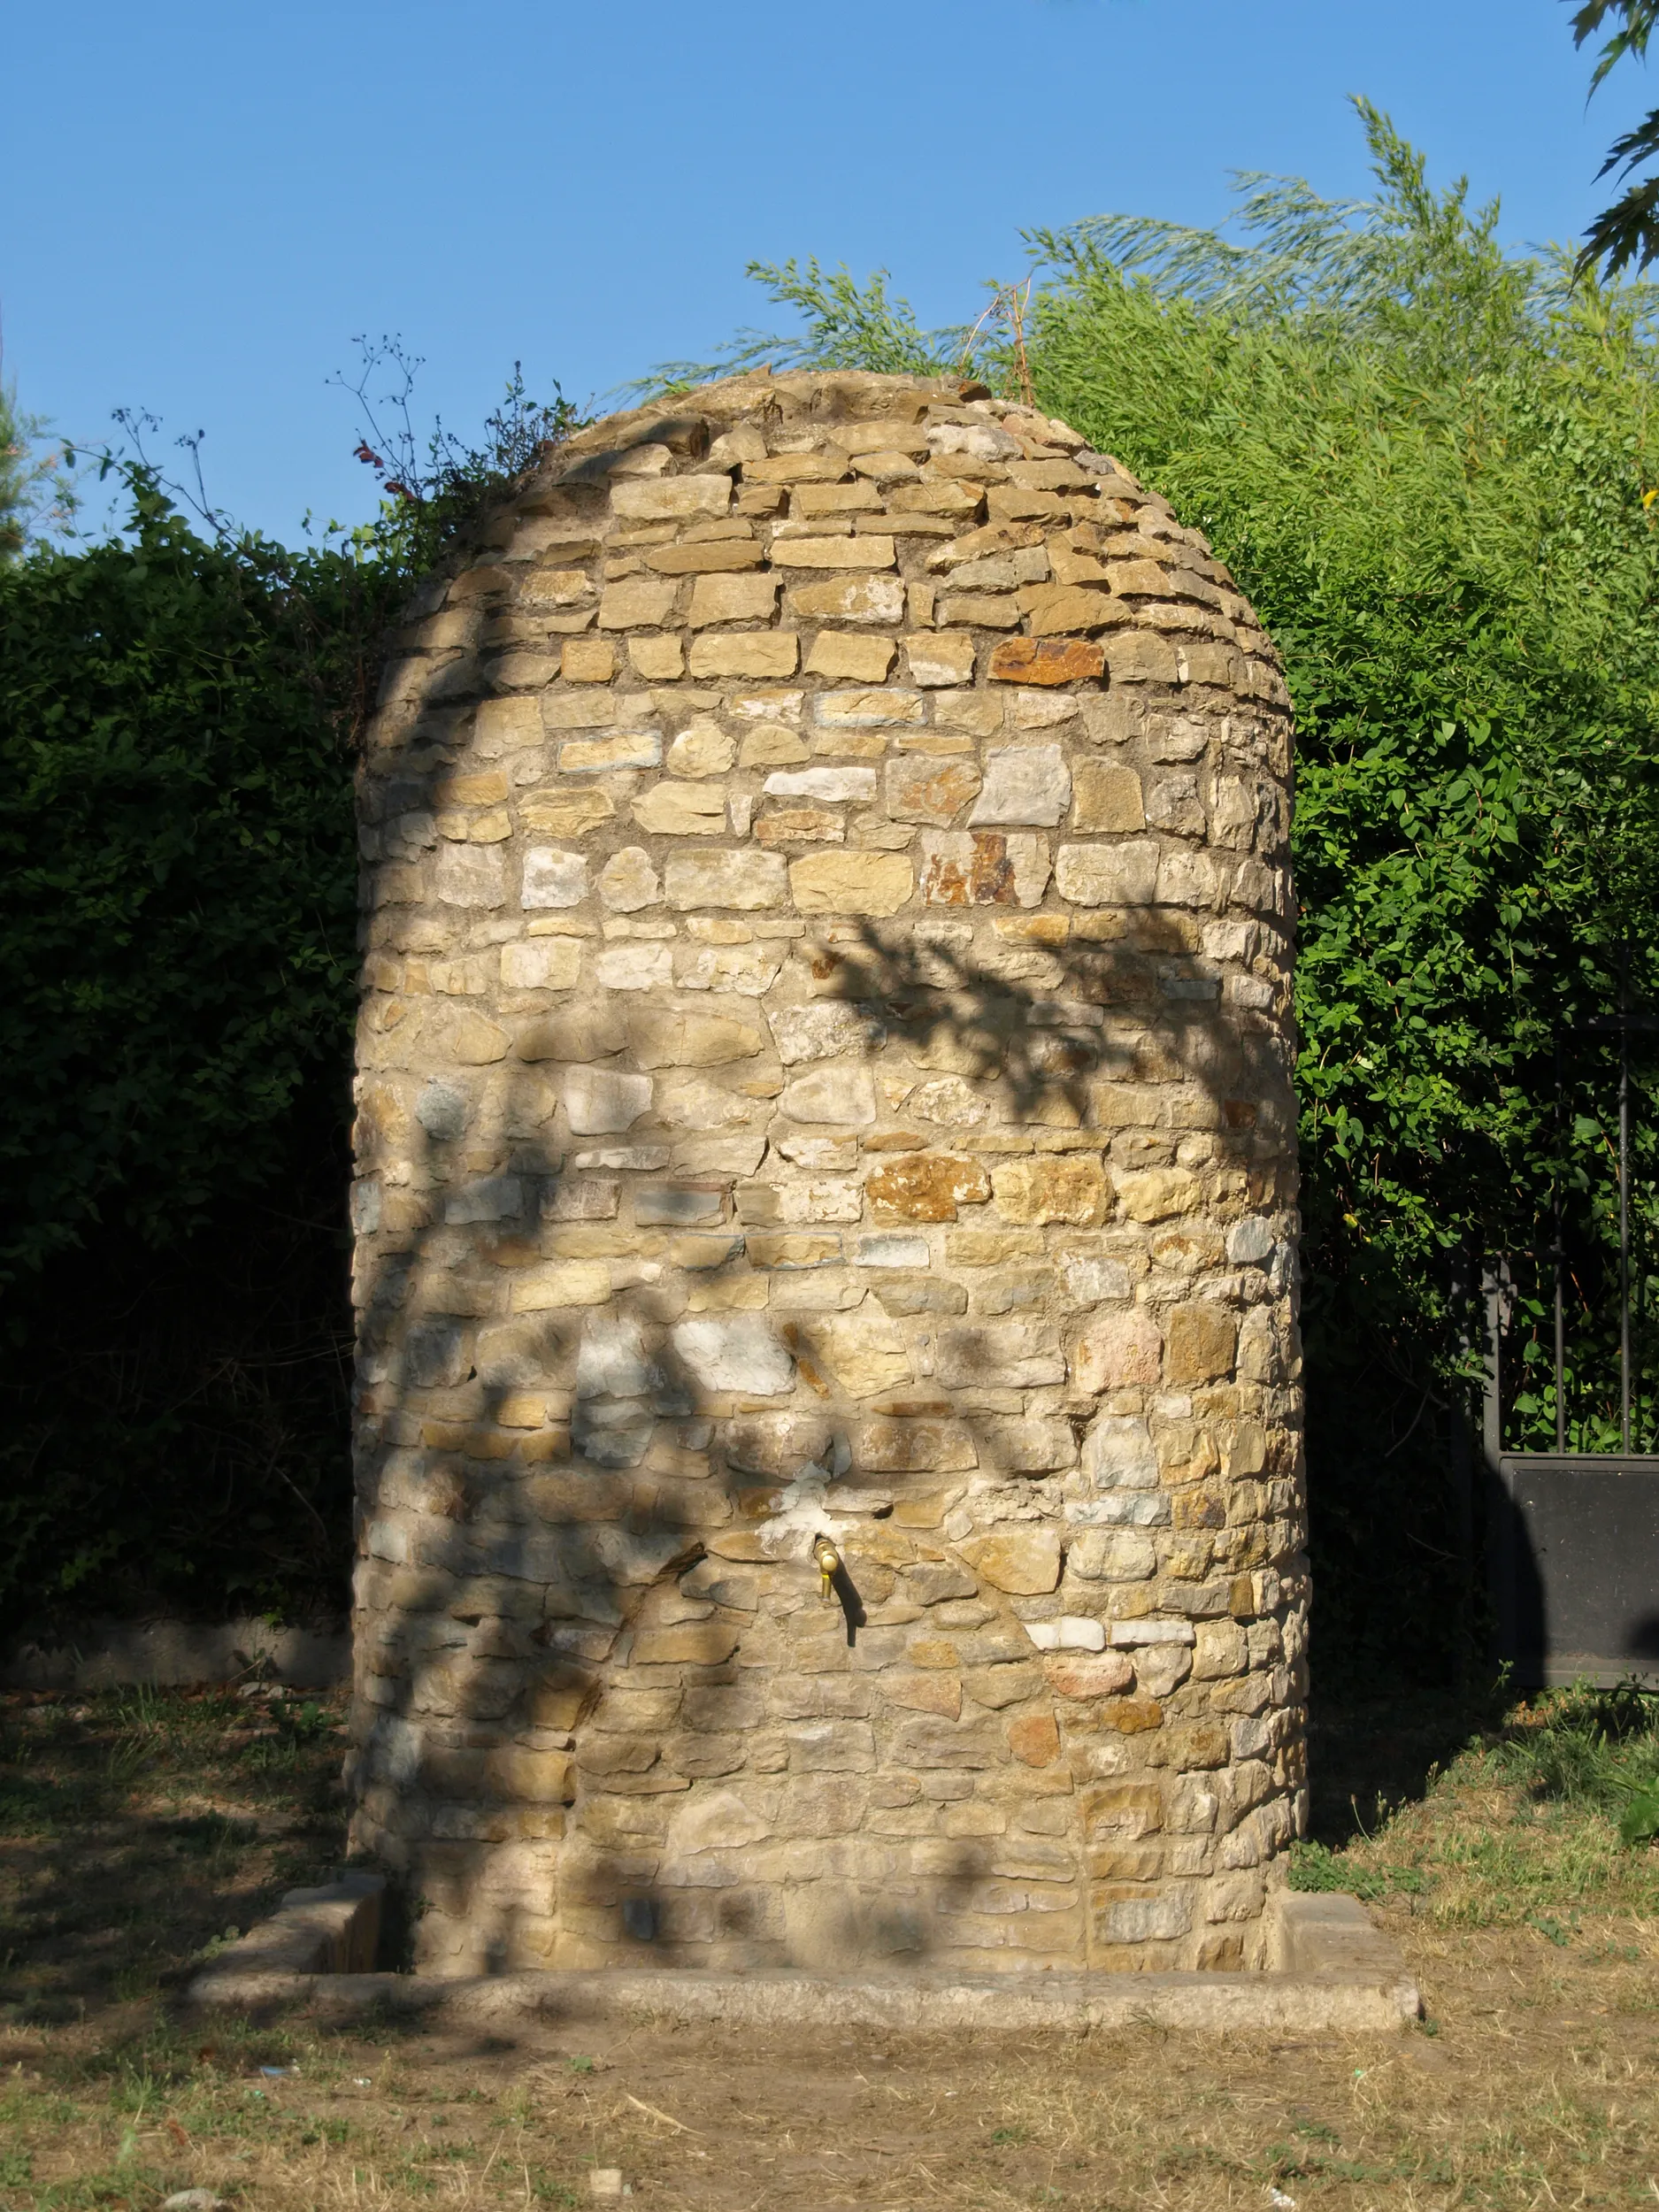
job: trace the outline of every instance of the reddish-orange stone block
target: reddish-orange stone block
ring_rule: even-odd
[[[1057,686],[1101,677],[1105,666],[1104,649],[1100,644],[1079,639],[1037,639],[1013,636],[996,644],[992,653],[988,672],[991,680],[1025,685]]]

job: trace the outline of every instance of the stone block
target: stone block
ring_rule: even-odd
[[[1078,634],[1087,635],[1132,621],[1133,611],[1120,599],[1083,585],[1056,583],[1032,588],[1021,595],[1028,616],[1033,638],[1061,638]]]
[[[1067,1555],[1067,1573],[1087,1579],[1115,1581],[1145,1580],[1156,1572],[1157,1562],[1156,1547],[1152,1539],[1139,1530],[1085,1528],[1077,1532]]]
[[[1169,640],[1149,630],[1133,629],[1115,631],[1105,642],[1105,657],[1113,685],[1149,682],[1171,686],[1180,680],[1175,648]]]
[[[607,738],[566,740],[558,746],[558,771],[564,774],[591,773],[618,769],[655,767],[660,764],[662,754],[661,736],[653,731],[629,731]]]
[[[643,1007],[628,1018],[628,1039],[641,1069],[718,1069],[737,1060],[754,1060],[765,1041],[756,1025],[724,1013],[677,1013],[655,1007]]]
[[[687,619],[688,626],[695,630],[726,622],[769,623],[774,616],[780,580],[775,575],[733,573],[700,575],[694,585]]]
[[[975,641],[970,631],[933,631],[911,634],[903,640],[907,666],[911,681],[918,687],[932,688],[972,684],[975,662]]]
[[[1155,1318],[1143,1308],[1097,1313],[1079,1333],[1072,1357],[1072,1379],[1078,1390],[1094,1394],[1131,1386],[1156,1384],[1161,1374],[1162,1338]]]
[[[581,854],[554,848],[531,847],[525,854],[520,903],[526,910],[565,909],[580,903],[588,894],[587,861]]]
[[[867,684],[882,682],[893,664],[895,649],[891,640],[825,630],[819,632],[804,664],[806,672],[834,680]]]
[[[903,1709],[932,1714],[953,1722],[959,1718],[962,1702],[962,1686],[955,1677],[942,1673],[900,1674],[884,1673],[880,1678],[881,1694],[888,1702]]]
[[[922,1714],[895,1726],[890,1739],[890,1755],[895,1766],[925,1770],[939,1769],[982,1772],[1001,1763],[1001,1746],[987,1717],[977,1717],[967,1722],[953,1722],[941,1717]]]
[[[730,511],[733,483],[726,474],[712,474],[625,480],[613,483],[611,494],[612,509],[618,517],[631,521],[687,520],[724,516]]]
[[[1146,827],[1141,780],[1135,770],[1125,764],[1099,759],[1081,759],[1073,764],[1071,829],[1084,833],[1134,833]]]
[[[527,698],[496,698],[481,700],[474,713],[474,740],[481,757],[491,758],[540,742],[544,726],[537,702]]]
[[[809,621],[827,619],[890,625],[902,620],[904,611],[904,586],[899,577],[873,574],[810,584],[791,582],[787,595],[787,610],[797,618]]]
[[[710,852],[675,853],[669,857],[664,872],[669,905],[683,911],[703,906],[750,911],[783,906],[786,897],[785,862],[778,856],[741,849]]]
[[[1034,744],[991,749],[986,756],[984,785],[969,821],[975,827],[999,826],[1051,826],[1057,824],[1071,798],[1071,777],[1064,752],[1056,744]]]
[[[1151,1490],[1156,1486],[1158,1472],[1157,1457],[1146,1421],[1135,1416],[1102,1414],[1097,1417],[1085,1439],[1081,1457],[1083,1471],[1096,1490]]]
[[[525,827],[531,832],[557,836],[581,836],[604,821],[614,818],[616,809],[609,795],[596,788],[537,791],[526,795],[519,801],[519,815]]]
[[[998,1210],[1008,1221],[1018,1224],[1062,1223],[1079,1226],[1096,1226],[1105,1219],[1111,1200],[1111,1184],[1100,1160],[1087,1156],[1060,1156],[1010,1161],[996,1167],[992,1179]]]
[[[1156,1940],[1171,1940],[1187,1933],[1192,1924],[1191,1901],[1183,1895],[1167,1893],[1157,1897],[1122,1898],[1102,1905],[1096,1916],[1096,1924],[1102,1939],[1113,1943],[1140,1943]]]
[[[1049,873],[1048,841],[1040,834],[989,831],[925,831],[918,841],[921,860],[920,886],[926,903],[942,906],[1003,905],[1037,906],[1043,897]]]
[[[798,639],[795,633],[770,630],[741,631],[704,631],[693,639],[688,657],[688,672],[694,679],[715,678],[771,679],[792,676],[798,665]]]
[[[1040,730],[1055,728],[1073,721],[1079,717],[1081,703],[1078,697],[1065,693],[1021,689],[1014,693],[1010,707],[1010,718],[1014,728],[1025,730]]]
[[[805,843],[841,843],[845,836],[845,825],[840,813],[824,807],[799,806],[771,809],[756,818],[752,833],[757,842],[770,850]]]
[[[1062,895],[1075,904],[1095,907],[1110,905],[1138,907],[1150,904],[1156,891],[1160,849],[1152,840],[1132,840],[1116,844],[1061,844],[1055,856],[1055,882]]]
[[[580,943],[566,939],[534,939],[503,945],[501,956],[501,979],[504,988],[527,990],[563,990],[573,987],[579,979],[581,954]]]
[[[637,1185],[634,1195],[634,1220],[639,1225],[687,1225],[717,1222],[724,1218],[725,1192],[724,1185],[689,1186]]]
[[[887,1279],[879,1279],[872,1287],[884,1310],[895,1316],[936,1313],[957,1315],[966,1311],[967,1294],[964,1286],[953,1281],[914,1276],[899,1276]]]
[[[616,672],[616,653],[614,645],[608,638],[576,637],[566,641],[560,656],[559,672],[567,682],[610,683]]]
[[[710,719],[695,721],[675,739],[668,749],[664,765],[670,774],[695,780],[726,774],[734,764],[738,741]]]
[[[856,1312],[814,1317],[795,1325],[792,1332],[806,1357],[849,1395],[863,1399],[910,1382],[913,1379],[911,1363],[902,1332],[892,1318],[878,1309],[866,1308]]]
[[[787,1744],[789,1771],[798,1773],[845,1773],[873,1770],[877,1763],[874,1732],[866,1720],[824,1719],[787,1724],[782,1732]]]
[[[446,841],[439,845],[434,874],[434,887],[438,898],[452,905],[494,909],[504,904],[506,896],[504,860],[501,851],[493,847]]]
[[[603,1221],[615,1218],[618,1210],[620,1185],[616,1176],[593,1175],[563,1175],[543,1194],[542,1217],[553,1221]]]
[[[745,482],[788,485],[839,481],[848,472],[845,453],[838,449],[783,453],[745,460],[742,472]]]
[[[652,835],[720,835],[727,827],[726,793],[723,787],[665,781],[652,787],[634,801],[633,812],[639,827]]]
[[[800,764],[810,758],[808,748],[798,735],[783,724],[766,724],[745,733],[741,741],[738,765],[746,770]]]
[[[627,1074],[579,1065],[569,1070],[562,1085],[563,1103],[572,1130],[580,1134],[606,1133],[626,1130],[650,1108],[652,1094],[651,1079],[647,1075]]]
[[[775,981],[782,964],[780,956],[749,946],[677,946],[673,953],[674,980],[681,990],[731,991],[741,995],[760,998]]]
[[[738,1649],[740,1636],[736,1627],[710,1620],[637,1631],[634,1638],[629,1663],[635,1666],[676,1665],[714,1666],[729,1658]]]
[[[602,903],[611,911],[632,913],[662,902],[662,886],[647,852],[640,847],[626,847],[613,854],[599,874],[598,889]]]
[[[956,565],[949,572],[952,589],[967,592],[987,591],[1016,592],[1022,587],[1046,582],[1048,572],[1048,557],[1044,547],[1041,545],[980,557]]]
[[[1037,1664],[1002,1663],[983,1667],[968,1667],[962,1677],[964,1693],[978,1705],[988,1710],[1001,1712],[1014,1705],[1026,1703],[1033,1697],[1042,1694],[1047,1685]]]
[[[566,1753],[506,1747],[488,1753],[484,1761],[484,1786],[488,1794],[510,1801],[537,1804],[570,1804],[575,1794],[573,1762]]]
[[[1059,1755],[1060,1747],[1058,1727],[1052,1711],[1018,1716],[1005,1725],[1011,1755],[1027,1768],[1042,1769],[1053,1765]]]
[[[1018,629],[1021,618],[1018,599],[1012,595],[951,592],[939,599],[937,619],[942,624],[957,624],[979,629],[996,628],[1008,630]]]
[[[632,579],[607,586],[601,597],[598,618],[600,627],[605,631],[664,627],[672,621],[680,588],[675,581]]]
[[[972,1430],[964,1422],[932,1417],[897,1417],[883,1416],[859,1423],[851,1436],[854,1465],[865,1472],[933,1471],[972,1469],[979,1462]],[[972,1595],[972,1584],[950,1594]]]
[[[767,796],[808,798],[828,803],[869,803],[875,797],[876,774],[872,768],[853,766],[819,767],[799,770],[780,770],[767,776],[763,787]]]
[[[680,638],[674,634],[632,636],[627,641],[628,657],[634,672],[649,683],[673,682],[683,674],[683,649]]]
[[[642,991],[664,988],[672,982],[672,953],[667,944],[647,941],[626,941],[608,947],[594,957],[595,980],[606,991]]]
[[[781,1111],[796,1120],[852,1126],[867,1125],[874,1121],[876,1110],[873,1079],[866,1065],[843,1064],[818,1069],[793,1079],[783,1087],[779,1102]]]
[[[1106,654],[1102,645],[1084,641],[1018,637],[1002,641],[993,650],[987,672],[993,681],[1049,687],[1087,681],[1101,677],[1106,665]]]
[[[1202,1187],[1197,1178],[1186,1169],[1173,1168],[1123,1171],[1115,1179],[1125,1214],[1133,1222],[1147,1225],[1191,1213],[1201,1201]]]
[[[781,569],[807,569],[821,571],[876,571],[892,569],[895,564],[895,542],[893,537],[872,534],[849,537],[826,536],[775,537],[770,551],[774,565]]]
[[[1011,1473],[1037,1473],[1070,1468],[1077,1462],[1078,1448],[1070,1424],[1061,1419],[1032,1419],[998,1423],[987,1430],[986,1438],[989,1463]]]
[[[878,1220],[955,1221],[961,1203],[983,1203],[991,1196],[991,1180],[979,1163],[949,1156],[918,1153],[899,1156],[880,1166],[868,1179],[865,1188]]]
[[[1006,1528],[961,1541],[956,1549],[981,1580],[998,1589],[1018,1594],[1046,1594],[1058,1586],[1063,1557],[1058,1531],[1048,1526],[1020,1526]]]
[[[1134,1685],[1133,1665],[1119,1653],[1105,1652],[1098,1654],[1058,1652],[1045,1657],[1042,1667],[1048,1684],[1057,1695],[1069,1700],[1088,1700],[1118,1696]]]
[[[914,757],[888,762],[885,770],[887,812],[895,819],[949,826],[979,791],[981,780],[979,770],[971,760]]]
[[[1175,1307],[1170,1311],[1164,1379],[1170,1387],[1214,1381],[1232,1373],[1238,1333],[1238,1317],[1228,1309],[1200,1300]]]
[[[862,1009],[837,1001],[822,1001],[803,1004],[776,1004],[769,1009],[768,1017],[780,1056],[786,1066],[848,1054],[869,1054],[877,1050],[885,1039],[885,1028],[880,1019]]]
[[[789,864],[790,893],[796,909],[803,913],[839,913],[879,917],[892,916],[910,901],[914,888],[914,871],[909,856],[898,854],[838,852],[812,855]]]
[[[926,704],[919,693],[890,687],[877,690],[866,689],[819,693],[813,701],[813,720],[819,728],[827,731],[872,731],[895,726],[906,727],[923,724]]]
[[[695,1384],[710,1392],[741,1392],[761,1396],[776,1396],[792,1388],[795,1361],[762,1316],[744,1314],[729,1317],[708,1317],[680,1322],[668,1332],[673,1353]]]
[[[508,1290],[511,1311],[522,1314],[609,1303],[611,1294],[610,1269],[605,1263],[573,1263],[522,1269],[513,1275]]]
[[[1008,711],[997,693],[984,693],[980,690],[940,690],[933,694],[933,727],[937,730],[959,730],[966,737],[996,737]]]
[[[1039,1324],[992,1322],[941,1330],[938,1340],[938,1374],[946,1385],[1026,1389],[1064,1380],[1064,1358],[1049,1328]]]

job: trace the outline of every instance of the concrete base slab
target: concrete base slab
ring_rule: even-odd
[[[340,2024],[376,2013],[426,2024],[490,2028],[610,2020],[775,2027],[869,2026],[890,2031],[1079,2032],[1150,2024],[1207,2032],[1395,2032],[1419,2016],[1420,1997],[1397,1947],[1374,1927],[1356,1898],[1280,1893],[1270,1901],[1270,1955],[1276,1966],[1263,1973],[1028,1974],[955,1976],[926,1970],[881,1977],[829,1977],[785,1970],[733,1973],[626,1969],[442,1978],[373,1972],[319,1972],[293,1968],[255,1931],[192,1983],[190,1999],[203,2005],[265,2015],[295,2008]]]

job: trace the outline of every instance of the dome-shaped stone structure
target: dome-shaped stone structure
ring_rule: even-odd
[[[1259,1962],[1263,1886],[1303,1816],[1305,1581],[1296,1331],[1287,696],[1269,641],[1201,537],[1064,425],[942,380],[805,373],[735,380],[596,426],[562,450],[418,604],[388,674],[361,780],[367,921],[355,1187],[359,1349],[355,1841],[408,1877],[428,1969],[605,1964],[1226,1967]]]

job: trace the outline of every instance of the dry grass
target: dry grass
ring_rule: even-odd
[[[1370,1892],[1417,1968],[1432,2016],[1425,2028],[1384,2042],[1323,2038],[1242,2045],[1160,2033],[1020,2041],[618,2029],[500,2039],[192,2024],[174,2001],[191,1953],[338,1850],[331,1715],[258,1724],[236,1700],[158,1698],[9,1708],[0,1786],[0,2208],[151,2207],[186,2186],[273,2211],[590,2204],[595,2168],[620,2167],[636,2200],[701,2212],[753,2208],[1086,2208],[1097,2212],[1202,2212],[1218,2207],[1430,2208],[1659,2204],[1659,1854],[1624,1852],[1599,1804],[1532,1793],[1524,1727],[1454,1759],[1423,1788],[1408,1786],[1432,1728],[1397,1759],[1404,1801],[1306,1870]],[[1333,1812],[1389,1748],[1378,1716],[1359,1716],[1324,1747]]]

